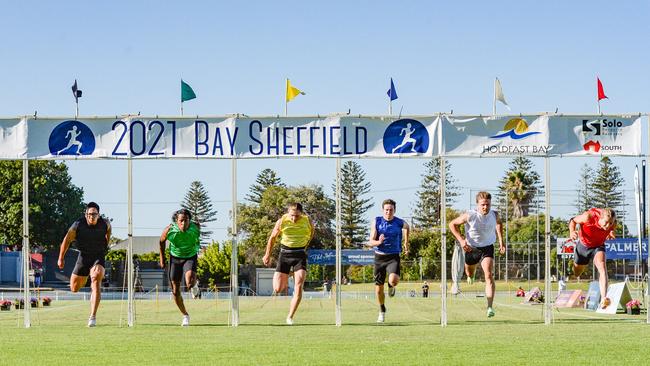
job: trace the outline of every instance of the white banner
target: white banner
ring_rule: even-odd
[[[113,159],[174,158],[233,158],[322,157],[386,157],[479,156],[490,157],[509,156],[568,156],[601,155],[636,156],[641,155],[641,116],[570,116],[526,115],[528,116],[476,117],[448,116],[406,117],[396,120],[390,117],[350,117],[346,116],[303,118],[167,118],[133,117],[121,119],[109,118],[94,118],[75,120],[44,118],[0,119],[0,159],[86,159],[109,158]]]
[[[262,118],[198,118],[159,118],[131,117],[123,119],[110,119],[100,118],[73,120],[48,119],[0,120],[0,131],[5,132],[0,158],[10,159],[31,158],[59,159],[132,158],[217,158],[326,157],[354,156],[361,157],[385,157],[432,156],[438,153],[437,139],[438,117],[392,119],[384,117]]]
[[[552,155],[582,156],[593,155],[618,155],[637,156],[642,153],[641,144],[642,131],[641,126],[641,117],[619,116],[566,116],[551,116],[548,121],[550,134],[549,143],[553,146]]]
[[[571,156],[602,155],[635,156],[641,155],[641,117],[617,116],[556,116],[543,115],[537,116],[503,117],[458,117],[444,116],[441,120],[443,153],[447,156],[557,156],[566,155]]]
[[[545,156],[551,148],[548,143],[548,116],[492,117],[466,117],[442,116],[442,135],[443,155],[451,156]]]
[[[9,159],[13,160],[24,159],[27,152],[27,124],[25,119],[15,118],[17,119],[0,119],[0,159]]]

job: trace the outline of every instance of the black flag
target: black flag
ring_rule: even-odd
[[[75,81],[72,87],[73,96],[74,96],[76,102],[78,103],[78,98],[82,97],[82,90],[78,89],[77,82],[76,78]]]

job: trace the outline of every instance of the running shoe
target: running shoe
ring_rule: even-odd
[[[188,315],[184,315],[182,321],[181,326],[186,327],[190,325],[190,316]]]
[[[472,277],[467,277],[467,283],[468,285],[472,285],[474,282],[474,278]]]
[[[495,312],[493,308],[492,307],[488,307],[487,312],[487,317],[490,318],[495,316]]]
[[[287,317],[286,320],[286,324],[289,325],[293,325],[293,319],[291,317]]]
[[[198,281],[190,290],[193,299],[199,298],[198,297],[200,293],[200,290],[198,286]]]
[[[461,292],[460,288],[457,284],[453,283],[451,287],[451,294],[453,295],[457,295]]]
[[[379,312],[378,318],[377,319],[377,323],[384,323],[385,321],[385,312]]]
[[[94,317],[90,317],[87,324],[87,327],[95,327],[96,325],[96,318]]]
[[[396,292],[395,287],[393,287],[389,286],[388,291],[389,298],[390,297],[394,297]]]

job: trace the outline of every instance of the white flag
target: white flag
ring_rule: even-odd
[[[507,101],[506,103],[505,97],[502,90],[501,84],[498,78],[496,78],[495,81],[495,105],[497,100],[504,104],[509,111],[510,110],[510,106],[509,108]]]

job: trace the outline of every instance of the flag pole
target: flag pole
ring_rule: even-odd
[[[285,80],[285,103],[284,114],[286,118],[288,115],[288,92],[289,80],[287,77]]]
[[[493,109],[493,116],[496,116],[496,84],[497,80],[495,77],[494,86],[493,90],[494,88]]]
[[[392,116],[392,101],[389,96],[389,115]]]
[[[76,106],[76,110],[75,119],[78,119],[79,111],[78,98],[74,98],[77,100],[75,102]]]
[[[183,116],[183,111],[184,113],[183,108],[183,103],[181,100],[180,113],[181,111],[181,116]]]
[[[601,112],[600,101],[599,99],[597,103],[598,107],[598,113],[600,116]]]

